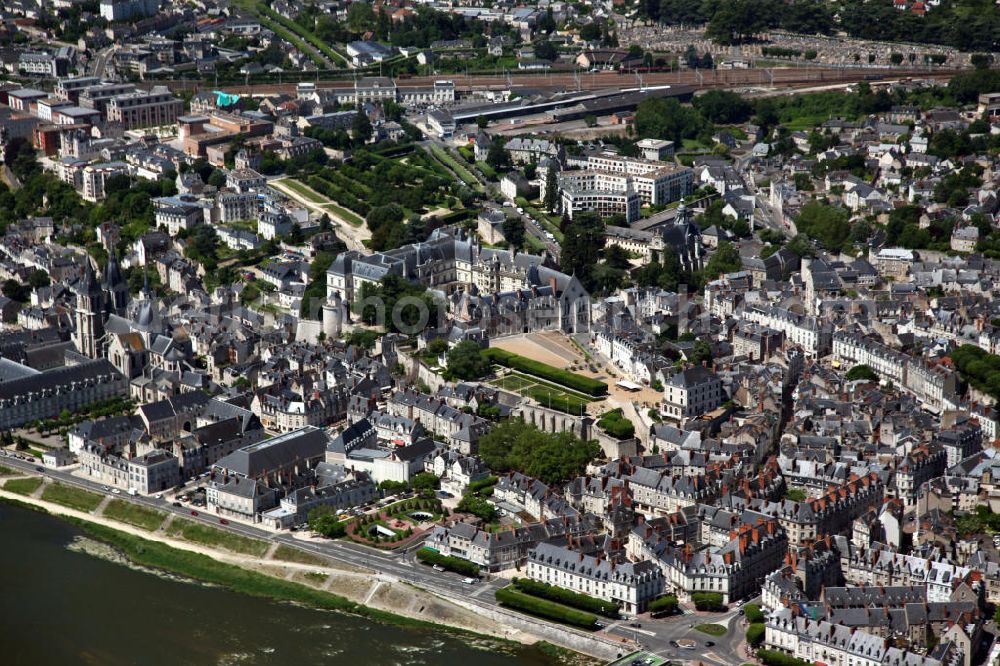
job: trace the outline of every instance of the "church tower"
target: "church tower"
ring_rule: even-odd
[[[94,359],[99,358],[103,355],[104,319],[105,314],[103,305],[104,295],[101,286],[97,280],[90,258],[88,256],[83,277],[78,280],[74,289],[76,297],[76,310],[74,314],[75,328],[73,334],[73,342],[80,353]]]
[[[112,245],[106,269],[103,278],[103,288],[106,306],[108,314],[124,315],[129,299],[128,285],[122,273],[114,246]]]

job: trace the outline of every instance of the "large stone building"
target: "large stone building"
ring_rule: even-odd
[[[338,297],[357,303],[365,284],[375,285],[388,275],[395,275],[448,294],[460,291],[478,296],[492,295],[496,300],[521,292],[527,302],[541,299],[552,316],[547,318],[529,318],[525,316],[531,308],[502,309],[517,326],[506,332],[522,332],[550,328],[571,332],[586,330],[590,323],[590,296],[575,276],[569,276],[546,265],[546,257],[481,247],[477,240],[454,228],[441,228],[432,233],[427,241],[367,256],[357,251],[350,251],[339,254],[327,271],[327,293],[329,300]],[[496,322],[496,330],[503,330],[501,322]],[[387,317],[393,313],[382,313]]]
[[[528,554],[527,576],[534,580],[605,600],[618,603],[622,613],[631,617],[644,612],[649,602],[662,594],[664,586],[663,572],[652,562],[616,562],[597,555],[588,554],[550,543],[540,543]]]

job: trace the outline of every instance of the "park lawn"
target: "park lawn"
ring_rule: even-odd
[[[91,512],[96,509],[103,499],[102,495],[78,488],[58,483],[52,483],[47,486],[43,492],[41,498],[76,510]]]
[[[682,146],[684,150],[696,150],[703,149],[707,150],[712,147],[696,139],[684,138],[682,141]]]
[[[242,536],[183,519],[175,519],[168,529],[168,534],[181,537],[187,540],[209,546],[222,548],[233,552],[261,557],[265,554],[269,545],[264,541]]]
[[[544,388],[567,395],[569,397],[576,398],[586,402],[590,402],[596,400],[595,396],[590,396],[559,385],[524,374],[514,372],[508,375],[508,377],[515,377],[530,383],[538,387]]]
[[[585,412],[589,403],[596,398],[576,393],[564,388],[524,375],[512,374],[489,383],[522,396],[531,397],[540,404],[567,413],[579,415]]]
[[[496,380],[492,383],[497,386],[506,390],[517,391],[524,389],[532,385],[535,382],[515,375],[509,375]]]
[[[326,197],[313,190],[299,181],[289,178],[274,181],[277,184],[282,185],[292,190],[304,198],[312,203],[328,205],[330,200]]]
[[[42,485],[43,481],[40,477],[30,477],[26,478],[9,480],[4,484],[3,489],[10,492],[27,496],[31,495]]]
[[[694,628],[697,630],[712,636],[717,637],[725,635],[728,631],[728,630],[725,626],[717,624],[699,624]]]
[[[353,226],[361,226],[364,222],[364,220],[356,214],[351,211],[336,204],[328,203],[330,204],[324,204],[322,207],[333,213]]]
[[[329,563],[326,559],[321,557],[281,543],[275,551],[273,555],[273,559],[304,564],[320,566],[327,566]],[[322,581],[325,581],[326,577],[324,573]]]
[[[454,171],[465,184],[471,187],[479,187],[479,182],[465,166],[461,165],[457,160],[441,147],[431,144],[430,149],[435,157]]]
[[[0,465],[0,476],[9,476],[18,473],[14,470],[5,466]]]
[[[103,512],[104,516],[150,531],[155,530],[164,522],[165,515],[153,509],[120,499],[113,499],[105,508]]]

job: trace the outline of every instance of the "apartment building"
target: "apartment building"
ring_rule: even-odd
[[[790,608],[780,608],[768,618],[765,633],[765,646],[770,649],[778,650],[809,663],[822,663],[831,666],[945,666],[941,660],[893,647],[891,642],[882,637],[863,631],[857,631],[852,627],[821,620],[814,620],[807,616],[794,614]]]
[[[105,185],[108,179],[118,176],[129,176],[129,166],[123,162],[107,162],[105,163],[87,165],[82,171],[82,196],[86,201],[96,202],[105,198]]]
[[[602,217],[608,217],[622,214],[629,225],[640,218],[641,198],[633,186],[631,177],[591,171],[565,172],[559,176],[562,211],[571,219],[580,212],[596,212]]]
[[[681,547],[648,523],[639,524],[630,532],[627,550],[630,556],[655,562],[663,572],[665,590],[687,601],[696,592],[713,592],[721,594],[725,605],[758,594],[766,577],[781,566],[788,549],[788,538],[775,520],[762,520],[756,524],[741,524],[729,531],[728,538],[724,544],[700,550],[688,539]]]
[[[633,616],[645,611],[648,603],[663,593],[664,583],[662,572],[654,563],[649,561],[616,563],[602,557],[574,551],[567,547],[542,542],[529,552],[527,564],[527,575],[530,579],[609,601],[618,603],[623,614]]]
[[[832,342],[832,331],[828,323],[823,322],[815,317],[798,314],[783,308],[777,308],[749,307],[743,313],[743,319],[783,332],[787,340],[802,347],[808,357],[824,356],[829,350]]]
[[[507,530],[495,532],[481,529],[467,523],[459,522],[450,527],[438,526],[428,536],[426,544],[446,556],[458,557],[472,562],[485,571],[496,572],[525,566],[530,551],[543,541],[584,536],[595,532],[596,522],[592,516],[560,517]]]
[[[183,101],[174,97],[167,87],[157,86],[148,91],[137,90],[112,97],[107,101],[106,114],[108,121],[120,123],[127,129],[164,126],[174,124],[183,113]]]
[[[177,485],[180,481],[178,459],[165,451],[157,449],[140,456],[130,457],[119,455],[102,445],[88,443],[77,453],[81,471],[93,481],[127,490],[134,490],[142,495],[165,491]]]
[[[702,415],[721,405],[723,401],[722,383],[713,372],[702,366],[693,366],[678,372],[664,382],[664,400],[661,411],[666,417],[678,422],[682,422]]]

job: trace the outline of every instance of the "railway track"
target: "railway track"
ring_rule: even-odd
[[[688,85],[700,89],[747,87],[796,87],[855,82],[869,80],[874,83],[883,79],[896,80],[910,78],[949,80],[959,70],[895,69],[848,69],[813,67],[765,69],[657,72],[639,74],[610,72],[555,72],[548,74],[530,74],[512,73],[508,76],[454,74],[430,77],[421,76],[395,80],[400,87],[429,86],[436,80],[446,79],[454,81],[458,91],[465,92],[507,89],[534,89],[542,91],[563,90],[598,90],[612,88],[631,88],[670,85]],[[222,91],[240,94],[263,95],[282,93],[294,95],[297,83],[262,83],[245,85],[238,84],[218,86]],[[177,91],[197,85],[200,89],[216,89],[210,81],[196,82],[189,80],[158,81]],[[319,82],[317,87],[335,89],[353,87],[354,79],[338,79]]]

